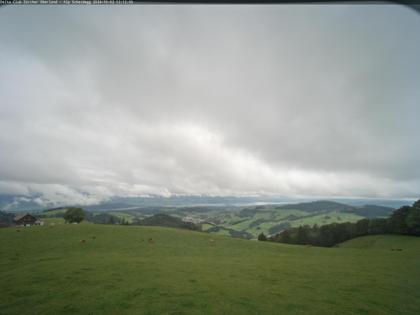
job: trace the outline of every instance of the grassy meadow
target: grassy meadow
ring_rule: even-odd
[[[60,224],[25,228],[0,228],[0,314],[219,314],[401,314],[420,314],[420,238],[396,236],[373,236],[355,239],[345,243],[339,248],[321,248],[242,240],[228,237],[168,228],[87,224],[73,225]],[[399,251],[390,250],[397,247],[403,250]]]
[[[344,242],[339,245],[340,248],[348,248],[371,249],[382,249],[389,250],[401,248],[403,250],[417,251],[420,250],[420,238],[416,237],[401,235],[371,235],[371,236],[355,238],[348,241]]]

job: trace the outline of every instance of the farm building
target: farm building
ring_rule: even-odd
[[[43,222],[39,220],[35,217],[32,215],[28,213],[24,214],[15,216],[14,220],[13,220],[16,225],[24,226],[39,225],[43,225]]]

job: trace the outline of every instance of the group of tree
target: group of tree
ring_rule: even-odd
[[[86,213],[82,208],[74,207],[70,207],[72,208],[68,208],[66,212],[64,213],[63,217],[66,223],[79,223],[83,221],[85,219]]]
[[[66,223],[79,223],[85,220],[93,223],[100,224],[115,224],[128,225],[131,223],[127,219],[119,217],[109,213],[104,212],[99,214],[88,211],[83,210],[82,208],[74,207],[69,207],[67,208],[58,208],[46,210],[43,215],[45,217],[63,217]],[[63,212],[59,212],[51,214],[47,213],[55,210],[60,210],[62,209],[67,211]]]
[[[171,227],[192,230],[197,230],[195,231],[201,230],[199,226],[191,222],[186,222],[184,221],[180,218],[172,216],[163,213],[159,213],[146,218],[142,220],[137,221],[136,224],[144,226],[156,226]]]
[[[6,227],[12,224],[13,222],[14,215],[12,213],[8,213],[3,211],[0,211],[0,227]]]
[[[381,234],[394,234],[415,235],[420,236],[420,199],[411,206],[404,206],[394,211],[390,217],[388,218],[363,219],[353,223],[348,222],[344,223],[336,223],[320,226],[316,225],[312,226],[306,225],[287,229],[278,234],[267,238],[263,233],[257,238],[262,241],[266,240],[276,242],[295,244],[321,246],[326,247],[330,247],[353,238],[366,235]]]
[[[267,241],[267,238],[265,234],[264,233],[260,233],[258,236],[258,240],[261,241]]]
[[[153,226],[157,226],[172,227],[193,230],[200,230],[199,226],[191,222],[186,222],[179,218],[162,213],[158,213],[142,219],[134,218],[131,222],[123,217],[119,217],[109,213],[103,213],[93,215],[89,213],[87,219],[91,222],[101,224],[109,224],[130,225]]]

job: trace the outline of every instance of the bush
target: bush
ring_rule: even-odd
[[[264,233],[260,233],[258,236],[258,240],[261,241],[267,241],[267,238]]]
[[[79,208],[70,208],[65,212],[64,217],[66,223],[75,223],[73,222],[79,223],[83,221],[85,217],[85,212],[83,209]]]

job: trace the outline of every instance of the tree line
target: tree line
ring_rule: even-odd
[[[361,236],[379,234],[394,234],[413,235],[420,236],[420,199],[411,206],[404,206],[394,211],[389,218],[362,219],[354,223],[347,222],[345,223],[334,223],[321,226],[316,225],[312,226],[306,225],[293,228],[287,229],[271,237],[267,237],[262,233],[258,236],[258,240],[263,241],[268,241],[292,244],[310,245],[326,247],[330,247],[353,238]]]
[[[144,220],[135,220],[131,223],[124,218],[119,218],[111,214],[106,213],[102,213],[95,215],[80,208],[72,207],[67,209],[63,216],[66,223],[80,223],[85,219],[93,223],[104,224],[136,225],[151,226],[159,226],[172,227],[193,230],[200,230],[199,226],[191,222],[185,222],[180,218],[161,213],[159,213],[143,219]]]

